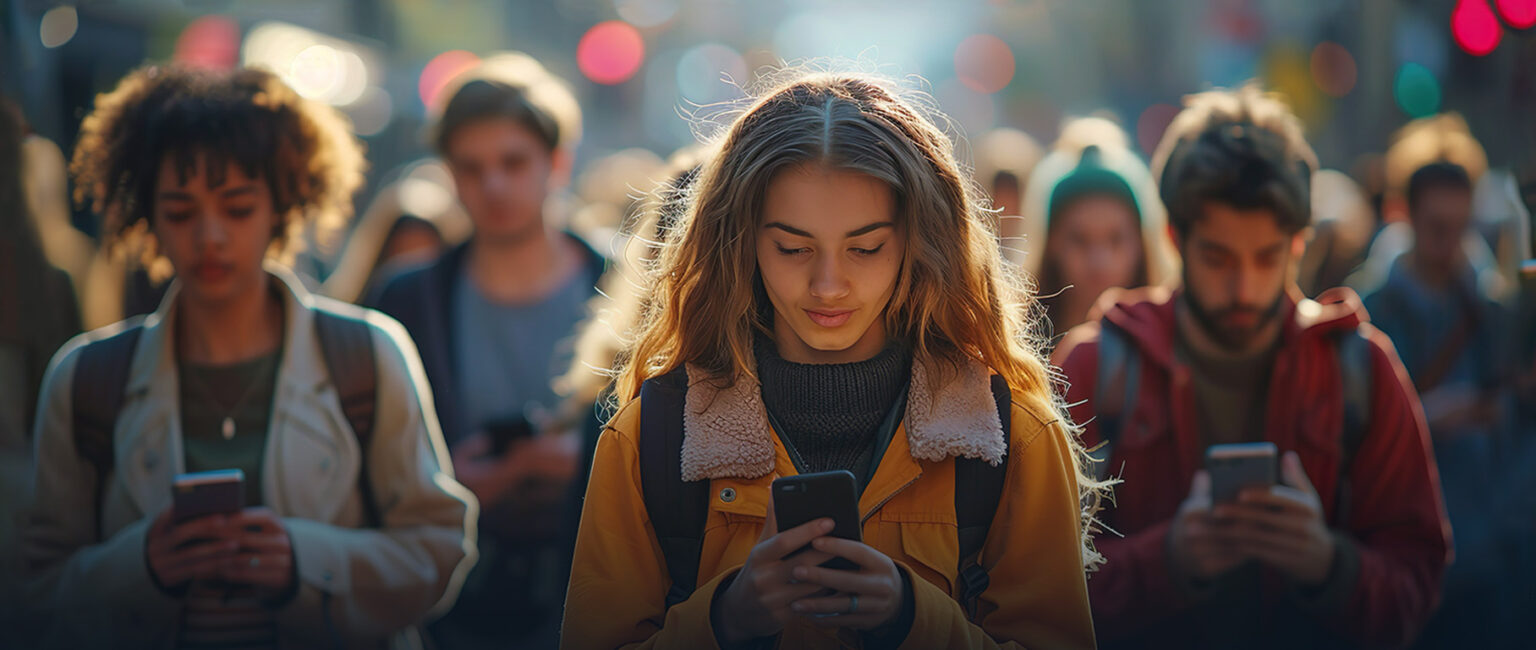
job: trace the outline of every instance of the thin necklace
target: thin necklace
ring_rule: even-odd
[[[267,366],[275,359],[275,355],[262,360],[257,366],[252,378],[248,383],[243,393],[233,406],[226,409],[208,387],[201,382],[192,382],[209,402],[218,409],[223,410],[225,414],[221,424],[221,435],[226,441],[232,439],[236,434],[236,424],[233,418],[234,414],[239,410],[254,393],[256,388],[262,384],[267,372]]]

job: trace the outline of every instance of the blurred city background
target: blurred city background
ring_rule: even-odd
[[[366,206],[384,176],[429,153],[422,126],[449,79],[499,51],[525,51],[572,85],[586,117],[576,163],[578,173],[615,152],[638,147],[661,158],[693,140],[691,129],[720,104],[739,98],[758,72],[776,62],[835,57],[898,76],[919,74],[962,134],[974,137],[998,126],[1016,127],[1043,144],[1053,141],[1065,116],[1101,114],[1120,121],[1143,156],[1148,155],[1185,93],[1257,79],[1285,95],[1304,120],[1324,167],[1343,170],[1370,189],[1381,182],[1379,158],[1393,132],[1411,119],[1451,110],[1463,114],[1494,167],[1532,167],[1536,98],[1536,2],[1525,0],[1286,1],[1208,0],[1129,1],[979,0],[936,3],[913,0],[756,2],[744,0],[337,0],[120,0],[72,4],[42,0],[6,0],[0,16],[0,90],[18,99],[34,131],[71,151],[80,120],[97,94],[144,62],[176,61],[208,66],[266,65],[301,92],[344,109],[369,147],[370,182],[357,199]],[[77,209],[74,225],[93,234],[95,218]]]

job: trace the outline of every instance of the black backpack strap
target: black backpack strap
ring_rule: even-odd
[[[369,473],[368,454],[376,420],[377,390],[377,370],[373,347],[371,326],[365,321],[315,309],[315,329],[327,368],[337,392],[343,413],[353,431],[362,454],[359,470],[358,485],[364,512],[365,525],[370,528],[382,528],[382,514],[376,499]]]
[[[1093,406],[1100,444],[1090,451],[1095,477],[1100,480],[1108,479],[1110,461],[1114,447],[1122,431],[1126,412],[1133,410],[1137,403],[1142,360],[1139,352],[1120,328],[1107,320],[1102,320],[1098,348],[1097,382],[1094,388]]]
[[[683,481],[681,473],[681,452],[684,435],[683,419],[688,382],[686,369],[681,366],[666,375],[650,379],[643,383],[640,394],[641,426],[638,450],[643,498],[652,527],[661,548],[671,582],[666,598],[667,608],[686,600],[696,588],[704,525],[707,517],[709,480]]]
[[[142,333],[142,325],[134,324],[111,336],[85,345],[79,352],[72,382],[72,431],[77,454],[93,467],[95,479],[94,521],[97,541],[102,539],[102,515],[107,479],[115,465],[114,437],[116,420],[124,402],[128,376],[136,347]]]
[[[1000,374],[991,377],[991,388],[1000,419],[1005,445],[1003,462],[993,465],[979,458],[955,457],[955,508],[957,520],[959,544],[959,556],[960,604],[972,620],[976,618],[979,599],[991,583],[987,571],[979,562],[979,555],[985,543],[1006,482],[1007,457],[1011,436],[1011,391],[1005,379]]]
[[[1336,357],[1340,373],[1343,404],[1339,482],[1335,502],[1335,519],[1340,522],[1347,521],[1351,486],[1349,479],[1351,465],[1362,443],[1370,425],[1370,414],[1373,389],[1373,375],[1371,359],[1371,343],[1357,327],[1339,334],[1335,338]]]

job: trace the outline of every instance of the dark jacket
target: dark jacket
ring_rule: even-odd
[[[1355,293],[1346,289],[1324,293],[1316,302],[1287,297],[1281,343],[1271,374],[1264,440],[1275,443],[1282,453],[1295,450],[1318,492],[1339,548],[1334,567],[1347,573],[1331,577],[1326,594],[1304,594],[1276,573],[1265,571],[1252,594],[1258,627],[1244,638],[1206,638],[1211,618],[1225,603],[1187,591],[1170,567],[1166,545],[1170,524],[1203,460],[1190,368],[1174,355],[1176,292],[1148,288],[1102,299],[1103,318],[1125,332],[1142,359],[1137,402],[1122,413],[1122,427],[1108,464],[1125,482],[1116,487],[1115,502],[1100,518],[1123,538],[1107,532],[1095,541],[1108,562],[1088,581],[1101,643],[1134,647],[1349,647],[1400,646],[1410,642],[1438,603],[1441,580],[1449,559],[1450,535],[1421,406],[1390,341],[1372,326]],[[1349,467],[1340,470],[1344,400],[1334,336],[1357,327],[1369,342],[1372,391],[1367,429]],[[1101,440],[1094,418],[1100,324],[1096,319],[1071,331],[1054,354],[1071,384],[1065,397],[1090,449]],[[1340,499],[1341,474],[1347,478],[1348,494]]]
[[[457,335],[454,321],[454,289],[467,258],[469,242],[455,247],[430,264],[406,270],[386,281],[381,289],[365,304],[398,320],[416,342],[431,388],[443,435],[450,447],[472,433],[472,425],[467,422],[458,398],[456,356]],[[571,235],[586,255],[586,268],[594,279],[602,275],[607,260],[578,237]]]

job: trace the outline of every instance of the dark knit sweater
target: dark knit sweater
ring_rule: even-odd
[[[870,360],[843,364],[801,364],[782,359],[772,341],[758,336],[755,352],[764,403],[780,435],[805,466],[799,469],[807,473],[847,468],[859,474],[858,467],[869,466],[880,426],[907,385],[911,367],[911,352],[904,346],[892,343]]]

